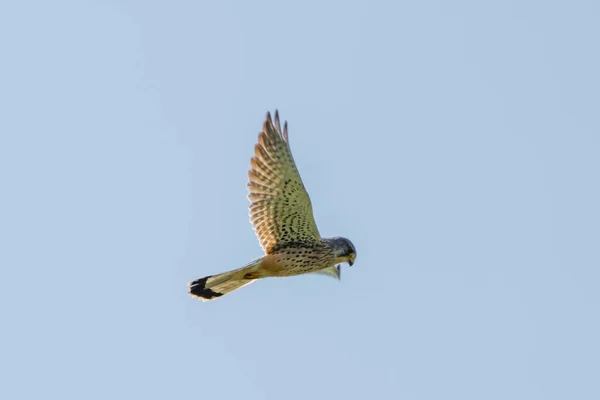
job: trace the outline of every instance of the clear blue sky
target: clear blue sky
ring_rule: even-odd
[[[4,399],[400,399],[415,400],[600,399],[600,118],[600,4],[596,1],[421,1],[417,2],[145,1],[56,1],[5,1],[0,6],[0,272],[0,397]],[[247,218],[246,179],[254,144],[266,111],[277,108],[290,125],[290,140],[323,236],[346,235],[359,249],[355,267],[343,269],[342,282],[316,275],[261,281],[210,304],[193,300],[186,292],[187,281],[240,266],[262,253]]]

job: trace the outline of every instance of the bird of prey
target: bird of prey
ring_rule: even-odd
[[[258,279],[270,277],[285,277],[309,273],[320,273],[340,279],[340,263],[345,262],[352,266],[356,257],[356,249],[350,240],[341,237],[329,238],[321,238],[314,219],[310,198],[304,186],[291,153],[286,122],[282,131],[277,110],[273,121],[269,112],[254,149],[248,183],[250,205],[249,210],[250,220],[265,255],[252,261],[241,268],[195,280],[189,283],[189,294],[204,301],[212,300],[249,284]]]

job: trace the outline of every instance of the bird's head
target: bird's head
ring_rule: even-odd
[[[329,239],[324,239],[331,247],[333,251],[336,258],[335,263],[347,262],[349,266],[353,265],[356,258],[356,250],[354,246],[350,240],[342,237],[337,237]]]

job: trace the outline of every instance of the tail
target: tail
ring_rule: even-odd
[[[198,279],[188,283],[189,289],[189,294],[204,301],[212,300],[245,286],[255,281],[254,276],[258,277],[256,272],[262,257],[253,261],[242,268]]]

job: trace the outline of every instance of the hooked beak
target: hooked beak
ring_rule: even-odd
[[[354,261],[352,260],[348,260],[348,265],[351,267],[354,263]]]

